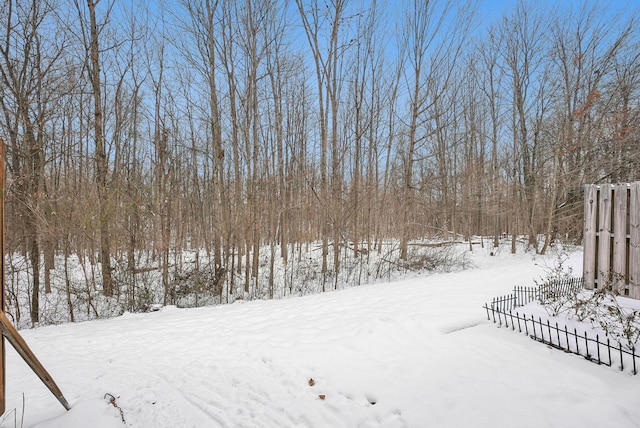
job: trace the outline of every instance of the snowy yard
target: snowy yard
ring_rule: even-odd
[[[496,295],[510,293],[514,285],[532,285],[543,276],[553,260],[524,254],[491,256],[479,250],[472,255],[475,268],[460,272],[419,276],[406,280],[308,296],[194,309],[163,308],[159,313],[129,314],[113,319],[24,330],[20,332],[61,388],[73,409],[67,413],[9,345],[7,352],[7,412],[0,427],[124,427],[118,410],[102,399],[106,392],[115,395],[129,427],[418,427],[640,427],[640,377],[591,364],[580,357],[557,351],[488,321],[482,305]],[[575,253],[570,260],[579,273],[582,253]]]

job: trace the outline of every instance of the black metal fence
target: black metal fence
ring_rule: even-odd
[[[630,367],[633,374],[637,374],[637,367],[635,349],[629,350],[623,348],[621,343],[611,343],[608,337],[600,338],[598,334],[591,333],[591,338],[586,331],[579,333],[575,327],[572,331],[565,325],[563,329],[556,323],[552,324],[549,320],[543,321],[541,317],[536,320],[534,316],[529,317],[514,310],[531,302],[555,296],[576,292],[583,288],[583,278],[572,278],[566,280],[549,282],[536,287],[515,287],[512,294],[493,298],[490,304],[484,304],[488,319],[497,324],[524,333],[532,339],[568,353],[579,355],[590,361],[600,365],[612,366],[616,364],[620,370],[624,371],[626,367]]]
[[[497,310],[504,312],[523,306],[533,301],[541,301],[555,296],[566,295],[578,292],[583,289],[583,278],[579,277],[574,277],[545,283],[535,287],[514,287],[513,293],[508,295],[493,298],[491,304],[491,308]]]

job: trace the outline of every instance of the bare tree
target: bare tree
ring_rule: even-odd
[[[57,69],[65,45],[54,36],[46,33],[44,29],[51,19],[54,5],[38,0],[16,3],[10,0],[5,0],[2,5],[3,13],[0,25],[3,35],[0,44],[0,104],[2,108],[3,118],[0,128],[8,137],[8,168],[13,181],[10,190],[17,204],[16,209],[21,220],[24,243],[31,265],[33,282],[31,290],[30,313],[32,324],[39,322],[39,301],[41,269],[41,240],[51,241],[52,232],[47,224],[50,211],[45,184],[46,142],[51,137],[50,123],[53,113],[53,104],[58,96]],[[48,272],[45,272],[46,293],[51,291]],[[48,247],[47,252],[52,254],[54,248]]]
[[[637,54],[632,53],[637,47],[637,39],[634,43],[635,15],[608,20],[601,19],[607,14],[607,9],[599,4],[585,5],[579,9],[554,19],[552,23],[552,58],[560,85],[555,107],[557,117],[558,137],[556,145],[557,165],[557,204],[560,208],[557,213],[563,218],[560,228],[566,230],[573,236],[581,236],[581,224],[579,220],[583,210],[582,184],[607,179],[616,179],[615,172],[611,178],[602,172],[609,167],[601,168],[602,162],[607,163],[610,155],[620,151],[599,140],[600,131],[606,128],[605,122],[609,120],[607,112],[617,110],[611,103],[614,99],[606,92],[613,88],[608,84],[618,76],[625,76],[624,80],[638,75],[632,64],[637,60]],[[629,60],[629,68],[619,66]]]
[[[186,27],[190,32],[197,49],[195,53],[185,48],[183,52],[192,66],[200,73],[206,82],[208,129],[211,148],[212,175],[213,181],[211,205],[209,211],[213,217],[211,222],[214,260],[215,267],[218,269],[222,267],[222,241],[220,229],[222,225],[221,209],[226,199],[225,189],[224,166],[225,153],[223,149],[221,117],[217,78],[219,65],[216,47],[216,25],[219,2],[215,0],[207,0],[203,2],[185,1],[184,5],[189,13],[190,25]]]
[[[501,54],[503,58],[512,101],[511,110],[512,151],[511,177],[513,201],[517,201],[525,207],[525,224],[529,233],[529,242],[538,251],[537,235],[534,224],[537,203],[535,190],[538,184],[535,168],[537,135],[532,129],[533,125],[531,117],[535,100],[539,94],[538,90],[542,85],[542,79],[536,79],[537,73],[542,73],[541,66],[544,45],[545,29],[540,16],[529,6],[520,1],[514,15],[504,20],[501,27],[502,47]],[[512,239],[512,252],[516,251],[515,245],[518,228],[519,210],[515,210],[511,227]]]
[[[423,159],[424,151],[431,139],[435,138],[440,145],[436,152],[440,157],[439,166],[441,182],[447,178],[444,151],[446,146],[442,127],[440,126],[442,107],[441,101],[453,78],[453,71],[464,46],[464,35],[468,31],[470,19],[473,15],[467,4],[456,9],[452,2],[416,1],[411,2],[405,13],[406,24],[402,39],[407,46],[406,68],[404,74],[409,89],[408,94],[409,100],[406,130],[406,147],[404,155],[403,187],[402,196],[402,230],[400,234],[400,259],[407,259],[408,243],[415,233],[413,214],[418,187],[415,178],[416,161]],[[440,191],[447,192],[448,185],[441,185]],[[446,222],[442,229],[447,229]],[[444,199],[449,199],[445,194]]]
[[[93,126],[95,149],[95,180],[98,192],[100,241],[100,256],[103,292],[104,296],[114,296],[114,286],[112,277],[111,256],[111,211],[109,205],[109,195],[108,186],[109,164],[104,133],[103,112],[103,102],[101,72],[99,26],[96,13],[96,8],[100,0],[87,0],[89,15],[89,38],[85,41],[88,55],[88,60],[86,65],[92,92],[94,117]],[[79,15],[83,15],[79,5],[77,4]]]
[[[498,248],[501,231],[501,209],[503,202],[501,198],[500,162],[499,153],[503,150],[499,148],[501,130],[503,121],[501,113],[504,97],[500,90],[502,74],[497,63],[499,55],[498,46],[496,40],[495,30],[493,26],[488,32],[487,39],[483,41],[477,49],[481,56],[478,73],[479,85],[482,95],[478,101],[487,105],[489,110],[486,127],[486,133],[491,146],[491,157],[489,171],[490,182],[489,191],[490,199],[488,203],[491,207],[490,214],[493,218],[493,246]]]
[[[334,265],[336,272],[336,279],[339,266],[339,230],[337,226],[337,201],[338,195],[341,190],[341,181],[339,177],[338,126],[339,87],[338,68],[339,60],[343,52],[343,47],[339,43],[340,30],[347,3],[343,0],[338,0],[331,3],[327,9],[316,0],[307,5],[301,0],[296,0],[301,19],[313,58],[316,74],[320,144],[320,191],[318,195],[319,202],[322,206],[321,222],[322,228],[322,273],[323,277],[322,290],[325,291],[328,262],[327,263],[329,237],[332,236],[334,241]],[[322,24],[326,19],[329,23],[328,34],[326,41],[321,40],[323,29]],[[328,158],[331,154],[331,182],[328,176]],[[323,42],[326,43],[326,51]]]

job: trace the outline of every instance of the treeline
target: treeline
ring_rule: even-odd
[[[639,135],[640,42],[636,12],[605,9],[595,0],[573,9],[559,5],[554,11],[522,1],[489,26],[471,2],[417,0],[401,2],[329,0],[182,0],[178,2],[125,2],[101,0],[0,0],[0,137],[6,146],[6,253],[23,255],[30,262],[29,303],[31,321],[38,322],[40,293],[51,291],[51,269],[74,256],[100,267],[94,283],[104,296],[125,300],[128,309],[135,309],[136,292],[112,275],[125,272],[135,284],[135,274],[154,267],[160,269],[165,303],[173,303],[177,253],[199,249],[211,264],[210,286],[232,295],[251,294],[261,269],[271,270],[268,286],[272,291],[274,259],[285,265],[303,245],[321,245],[323,286],[331,288],[344,256],[360,257],[379,248],[383,240],[398,240],[398,261],[407,260],[409,243],[418,237],[511,236],[526,235],[535,251],[544,252],[554,238],[580,239],[582,224],[582,184],[636,180],[640,161]]]

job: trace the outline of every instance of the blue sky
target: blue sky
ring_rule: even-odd
[[[589,5],[597,4],[608,10],[613,16],[617,12],[626,12],[631,10],[640,8],[640,0],[592,0],[588,1],[582,0],[530,0],[532,4],[536,6],[536,9],[541,8],[548,9],[550,13],[557,8],[559,12],[580,9],[585,3]],[[496,22],[501,19],[504,13],[512,12],[516,7],[520,0],[478,0],[479,9],[479,13],[482,19],[488,22]]]

